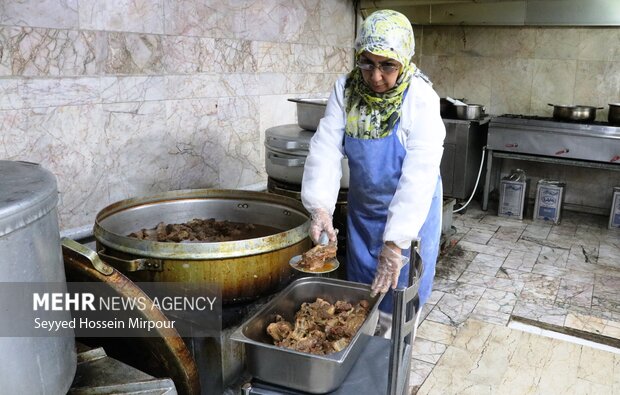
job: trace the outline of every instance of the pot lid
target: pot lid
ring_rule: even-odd
[[[0,160],[0,207],[0,236],[10,233],[42,217],[55,208],[58,201],[57,185],[55,176],[38,164],[29,162]]]
[[[310,141],[314,135],[314,131],[309,131],[301,128],[296,124],[289,124],[287,125],[282,125],[269,128],[265,131],[265,146],[270,149],[280,152],[292,154],[300,154],[307,155],[310,145]]]

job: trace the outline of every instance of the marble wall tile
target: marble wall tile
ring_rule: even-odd
[[[157,101],[166,99],[166,81],[164,77],[160,76],[132,76],[128,77],[100,77],[101,99],[102,103]]]
[[[245,29],[241,34],[243,38],[265,41],[286,42],[307,42],[309,36],[315,41],[321,25],[315,23],[318,18],[318,0],[309,0],[293,2],[285,0],[265,0],[263,1],[250,1],[245,3],[244,25]]]
[[[3,44],[10,53],[11,63],[11,75],[18,76],[71,76],[94,75],[100,73],[103,63],[103,53],[102,53],[104,34],[100,32],[31,28],[25,27],[23,28],[8,28],[2,38],[9,40]]]
[[[131,197],[147,195],[172,189],[179,189],[180,185],[169,185],[178,181],[167,172],[176,167],[171,165],[176,158],[174,154],[179,144],[185,141],[181,136],[175,136],[172,131],[177,129],[166,127],[166,103],[162,101],[119,103],[103,104],[102,109],[104,119],[103,126],[103,134],[99,144],[100,150],[96,155],[106,177],[105,182],[101,187],[104,191],[104,203],[108,204]]]
[[[163,77],[165,80],[165,94],[168,99],[212,98],[222,96],[229,96],[230,93],[224,91],[223,77],[217,74],[206,73],[189,76],[181,75],[168,75]]]
[[[122,31],[126,32],[160,34],[164,33],[164,23],[163,0],[79,0],[79,14],[80,28],[90,30]]]
[[[182,36],[164,36],[162,40],[164,56],[164,65],[165,69],[168,74],[188,74],[208,72],[212,72],[216,70],[216,64],[220,70],[224,65],[221,64],[223,59],[216,59],[216,40],[211,38],[190,37]],[[251,54],[249,54],[249,59],[252,59]],[[223,56],[219,53],[218,56]]]
[[[207,60],[213,63],[213,67],[216,72],[225,73],[247,73],[257,71],[256,53],[258,48],[256,43],[246,40],[220,39],[215,39],[215,47],[212,53],[213,59]]]
[[[295,44],[290,43],[268,42],[257,42],[257,68],[259,72],[276,73],[283,73],[296,71],[295,62],[296,55],[294,51]],[[297,48],[305,49],[305,45],[298,45]]]
[[[62,106],[68,106],[86,104],[94,104],[102,102],[99,89],[99,78],[83,77],[85,78],[59,79],[30,79],[20,80],[19,87],[19,91],[23,108]]]
[[[533,61],[529,59],[517,59],[511,58],[498,60],[496,67],[492,69],[493,73],[490,77],[492,86],[491,89],[491,96],[487,112],[491,114],[531,114],[530,104],[532,93],[533,72],[534,70]]]
[[[324,70],[330,73],[340,73],[344,74],[349,72],[353,68],[354,62],[354,53],[352,49],[346,48],[334,47],[330,46],[324,48],[325,54],[325,61]]]
[[[73,29],[78,27],[78,0],[23,0],[21,1],[4,1],[0,3],[0,24],[4,25],[25,26],[34,26],[61,29]]]
[[[324,94],[326,97],[331,92],[336,81],[340,76],[340,74],[317,73],[313,74],[289,73],[285,74],[271,73],[263,73],[258,76],[259,80],[260,94],[264,95],[279,94],[284,92],[288,92],[292,94]]]
[[[81,226],[92,222],[92,216],[107,203],[134,194],[144,194],[183,187],[239,187],[265,180],[263,140],[265,128],[279,122],[294,123],[294,104],[285,101],[287,97],[330,94],[336,79],[352,66],[353,21],[352,4],[349,0],[306,0],[295,2],[284,0],[190,0],[172,1],[82,0],[44,1],[35,4],[26,0],[0,8],[0,77],[0,100],[0,120],[4,157],[39,161],[61,178],[61,227]],[[107,156],[91,148],[85,150],[91,159],[84,165],[81,157],[72,158],[72,150],[82,138],[113,153]],[[291,56],[282,62],[280,51],[261,66],[260,48],[285,48]],[[131,159],[119,158],[118,154],[144,146],[158,154],[156,158],[140,155]],[[66,158],[71,162],[60,167],[57,162]],[[58,131],[63,128],[71,130],[65,137]],[[161,143],[160,151],[148,145]],[[286,67],[273,71],[283,62]],[[109,139],[118,134],[117,142]]]
[[[18,80],[6,79],[0,79],[0,110],[11,109],[18,109],[24,107],[23,101],[23,97],[19,93],[19,86],[20,84]]]
[[[108,53],[104,67],[104,73],[109,74],[123,75],[132,74],[160,74],[164,72],[164,55],[163,36],[159,35],[139,34],[108,33],[107,52]]]
[[[319,11],[320,15],[319,22],[319,27],[314,36],[308,35],[309,44],[317,41],[325,45],[338,46],[344,47],[352,50],[355,34],[354,30],[355,22],[355,17],[351,10],[352,6],[350,2],[346,0],[323,0],[319,2]]]
[[[573,104],[577,60],[535,59],[534,64],[532,92],[531,109],[534,114],[545,114],[551,116],[554,108],[548,105],[548,103],[559,105]]]
[[[305,71],[314,73],[321,72],[327,69],[327,63],[329,59],[326,55],[326,47],[315,46],[300,44],[293,44],[293,53],[295,53],[294,61],[290,70],[292,72],[301,72]],[[338,63],[338,59],[332,59],[333,63],[332,64]]]
[[[303,72],[318,73],[324,72],[331,73],[346,73],[353,67],[353,52],[347,48],[288,43],[257,42],[257,68],[259,72],[272,73],[276,72],[287,73],[299,73]]]
[[[612,43],[620,42],[620,31],[617,29],[583,28],[581,31],[579,51],[576,59],[583,60],[620,61],[620,48]]]
[[[494,28],[470,26],[463,26],[458,29],[457,37],[458,39],[455,44],[455,53],[457,56],[468,57],[491,57],[496,56],[496,51],[495,39],[498,29]]]
[[[102,122],[102,114],[100,105],[83,105],[81,106],[46,107],[12,111],[8,114],[13,120],[8,129],[3,129],[6,159],[11,160],[24,160],[39,163],[56,176],[60,193],[59,212],[59,220],[61,228],[93,223],[94,215],[98,207],[99,195],[92,193],[105,176],[98,161],[100,126]]]
[[[427,56],[424,56],[422,64],[418,67],[430,78],[433,83],[433,87],[440,97],[453,96],[454,82],[456,76],[455,69],[455,57],[451,56],[436,56],[431,55]]]
[[[607,121],[609,108],[608,103],[614,103],[619,99],[620,85],[620,62],[588,61],[578,61],[577,65],[575,85],[575,103],[599,107],[604,108],[597,110],[596,117],[597,121]]]
[[[244,20],[246,15],[246,7],[247,1],[222,0],[207,0],[203,1],[185,0],[163,0],[163,6],[165,18],[164,31],[167,34],[189,36],[196,36],[218,38],[240,38],[245,30]]]
[[[470,104],[480,104],[485,106],[489,106],[491,102],[492,82],[494,81],[489,76],[493,75],[498,66],[498,61],[492,58],[486,57],[477,57],[455,56],[455,68],[458,78],[455,79],[454,88],[454,95],[457,97],[465,97]]]
[[[539,59],[575,59],[582,45],[582,35],[581,28],[547,27],[536,29],[536,46],[534,50],[534,58]]]
[[[0,76],[10,76],[12,73],[12,61],[11,38],[11,33],[13,29],[2,27],[0,27]]]
[[[511,58],[511,61],[516,61],[516,58],[530,59],[534,56],[537,45],[537,29],[530,27],[502,27],[492,29],[487,33],[494,36],[493,43],[494,41],[493,55],[499,57]]]
[[[460,29],[456,27],[436,27],[424,27],[423,40],[421,44],[417,43],[416,45],[417,51],[423,56],[455,56],[457,49],[457,43],[462,46],[462,35]]]

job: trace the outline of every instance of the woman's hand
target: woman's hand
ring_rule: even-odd
[[[386,293],[390,288],[396,288],[400,271],[408,262],[410,260],[405,256],[401,255],[402,251],[400,248],[393,243],[388,241],[383,246],[379,256],[376,274],[371,287],[371,296],[374,296],[378,293]]]
[[[326,232],[330,242],[337,242],[336,232],[333,226],[333,221],[332,217],[326,210],[322,209],[316,209],[311,212],[311,223],[310,227],[309,234],[314,244],[319,244],[321,232]]]

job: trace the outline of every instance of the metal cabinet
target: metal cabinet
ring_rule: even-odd
[[[468,199],[473,192],[481,163],[483,147],[486,143],[488,129],[489,117],[478,120],[469,121],[452,119],[443,119],[446,130],[446,137],[444,143],[444,152],[440,167],[443,184],[443,191],[445,196],[463,200]]]

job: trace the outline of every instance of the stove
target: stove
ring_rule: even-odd
[[[487,169],[484,190],[482,210],[487,210],[488,196],[492,187],[492,172],[495,160],[504,158],[611,170],[620,171],[620,127],[604,122],[593,122],[587,123],[558,121],[549,117],[531,116],[512,114],[506,114],[491,118],[488,129],[487,148]],[[499,171],[497,175],[495,182],[499,177]]]

